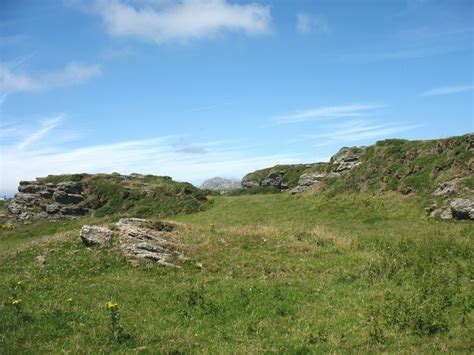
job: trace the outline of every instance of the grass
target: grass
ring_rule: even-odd
[[[182,250],[190,259],[182,269],[164,268],[145,263],[133,268],[113,249],[84,248],[77,235],[82,222],[109,223],[116,217],[52,223],[40,222],[0,233],[0,353],[130,353],[249,353],[270,352],[299,354],[329,352],[473,352],[474,337],[472,276],[474,272],[474,230],[470,221],[440,221],[429,219],[424,215],[422,197],[403,197],[394,192],[381,195],[293,196],[278,194],[213,197],[212,207],[198,213],[168,217],[178,223],[178,236]],[[120,311],[120,324],[127,336],[120,340],[114,337],[109,312],[104,304],[110,300],[117,303]],[[13,299],[22,299],[20,307],[11,304]],[[37,256],[44,257],[44,264],[38,263]]]

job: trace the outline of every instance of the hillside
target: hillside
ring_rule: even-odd
[[[328,163],[321,163],[293,165],[279,165],[249,173],[242,179],[242,186],[248,190],[266,188],[284,190],[290,189],[293,194],[309,191],[331,195],[346,193],[365,193],[378,194],[389,191],[395,191],[405,195],[416,194],[424,198],[426,207],[430,207],[435,214],[447,216],[446,210],[454,198],[474,200],[474,156],[474,135],[467,135],[435,140],[413,141],[394,139],[380,141],[373,145],[364,147],[345,147],[335,154]],[[472,201],[468,208],[474,209]]]

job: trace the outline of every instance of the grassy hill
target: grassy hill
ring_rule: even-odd
[[[249,353],[272,352],[299,354],[330,352],[474,352],[473,288],[474,230],[470,221],[440,221],[427,218],[422,209],[423,199],[416,195],[406,197],[390,191],[380,196],[364,193],[356,195],[302,195],[296,197],[284,194],[215,197],[212,207],[198,213],[168,217],[178,224],[177,236],[183,252],[189,259],[181,269],[165,268],[146,263],[132,268],[115,249],[85,248],[79,238],[79,228],[83,223],[108,224],[117,219],[116,215],[102,217],[90,216],[79,220],[52,222],[43,220],[0,232],[0,353],[173,353]],[[105,306],[108,301],[118,304],[120,337],[111,330],[111,311]]]
[[[326,191],[332,194],[365,192],[372,193],[378,193],[386,191],[398,191],[406,193],[418,193],[425,196],[434,191],[438,184],[449,180],[455,177],[469,177],[464,183],[472,187],[474,183],[474,159],[470,150],[472,137],[470,134],[443,139],[415,141],[396,139],[382,140],[371,146],[350,148],[351,152],[358,157],[360,163],[348,172],[337,177],[329,176],[324,180],[324,184],[317,191]],[[271,172],[283,172],[283,182],[287,183],[290,189],[296,186],[299,178],[303,174],[313,172],[323,172],[330,173],[333,169],[333,163],[287,165],[278,165],[274,167],[263,169],[247,174],[242,180],[246,182],[254,181],[259,186]]]

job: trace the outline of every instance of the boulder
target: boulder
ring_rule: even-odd
[[[176,249],[177,243],[169,233],[176,228],[173,224],[158,222],[154,222],[147,220],[136,218],[125,218],[118,221],[117,225],[117,229],[119,236],[119,240],[120,248],[125,256],[129,258],[147,259],[152,260],[162,265],[171,266],[177,266],[176,262],[184,257]]]
[[[88,225],[83,225],[80,232],[80,237],[83,242],[86,246],[101,245],[103,246],[109,244],[114,235],[113,231],[105,227],[96,226]]]
[[[459,198],[454,200],[450,203],[450,207],[453,219],[466,220],[474,220],[474,198]]]

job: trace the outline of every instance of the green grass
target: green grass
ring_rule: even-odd
[[[214,197],[212,206],[202,212],[172,217],[179,225],[178,234],[182,250],[190,259],[181,270],[159,267],[145,263],[133,268],[113,249],[85,249],[77,235],[82,221],[71,221],[54,224],[39,222],[0,232],[0,353],[131,353],[249,353],[272,352],[298,354],[331,352],[347,352],[468,353],[474,351],[473,292],[474,230],[470,221],[441,221],[429,219],[424,215],[422,197],[402,197],[394,192],[375,197],[370,195],[304,196],[293,197],[284,194]],[[121,319],[120,323],[128,336],[117,340],[112,336],[110,316],[104,305],[109,299],[118,302]],[[115,217],[90,219],[86,222],[109,224]],[[45,258],[44,266],[39,266],[34,259],[40,255]],[[13,298],[22,300],[20,309],[10,304]]]

